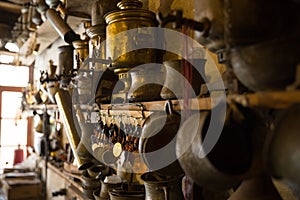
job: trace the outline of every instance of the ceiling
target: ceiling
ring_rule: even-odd
[[[8,41],[12,40],[14,42],[15,40],[19,47],[29,38],[29,32],[36,31],[45,20],[45,13],[41,10],[46,7],[43,6],[55,8],[61,2],[64,6],[65,14],[74,16],[78,15],[78,17],[90,18],[91,4],[94,0],[88,2],[80,0],[0,0],[0,50],[4,50],[3,47]],[[26,9],[31,17],[25,17],[25,23],[21,23],[22,21],[22,16],[26,15],[21,13]],[[40,23],[36,23],[38,19],[42,21]],[[32,10],[35,14],[30,14]],[[44,13],[41,17],[40,12]]]
[[[16,0],[10,1],[4,0],[0,0],[0,38],[1,42],[0,47],[2,47],[6,41],[12,38],[12,34],[11,33],[15,24],[18,20],[18,19],[21,14],[21,10],[24,4],[28,3],[28,0]]]

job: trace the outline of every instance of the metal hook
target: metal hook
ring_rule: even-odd
[[[169,115],[173,113],[173,109],[171,100],[169,99],[167,100],[166,100],[164,108],[167,114],[169,114]]]
[[[113,107],[108,107],[107,112],[109,118],[111,116],[110,111],[112,108]]]
[[[142,112],[142,119],[143,119],[147,118],[145,116],[144,110],[145,112],[145,108],[143,104],[140,103],[135,105],[139,106]]]

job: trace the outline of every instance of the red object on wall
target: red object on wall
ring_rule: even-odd
[[[24,160],[24,153],[23,149],[20,148],[20,145],[18,145],[18,150],[17,148],[14,152],[14,158],[13,165],[20,163]]]

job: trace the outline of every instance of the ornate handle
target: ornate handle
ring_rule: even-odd
[[[164,194],[164,198],[165,200],[169,200],[169,196],[168,187],[166,186],[163,187]]]
[[[168,115],[170,115],[174,112],[173,109],[171,100],[167,100],[165,104],[164,109]]]
[[[210,26],[210,21],[206,18],[201,19],[198,23],[197,21],[191,19],[183,18],[183,15],[182,10],[177,10],[172,13],[165,17],[164,18],[162,13],[158,13],[157,18],[158,21],[161,27],[165,27],[166,25],[170,23],[174,23],[174,28],[179,28],[183,25],[184,25],[194,30],[201,32],[203,37],[207,37],[209,32]]]

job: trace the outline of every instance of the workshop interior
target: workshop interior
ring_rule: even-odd
[[[300,194],[300,28],[300,0],[92,0],[88,1],[74,0],[0,0],[0,200],[300,200]]]

